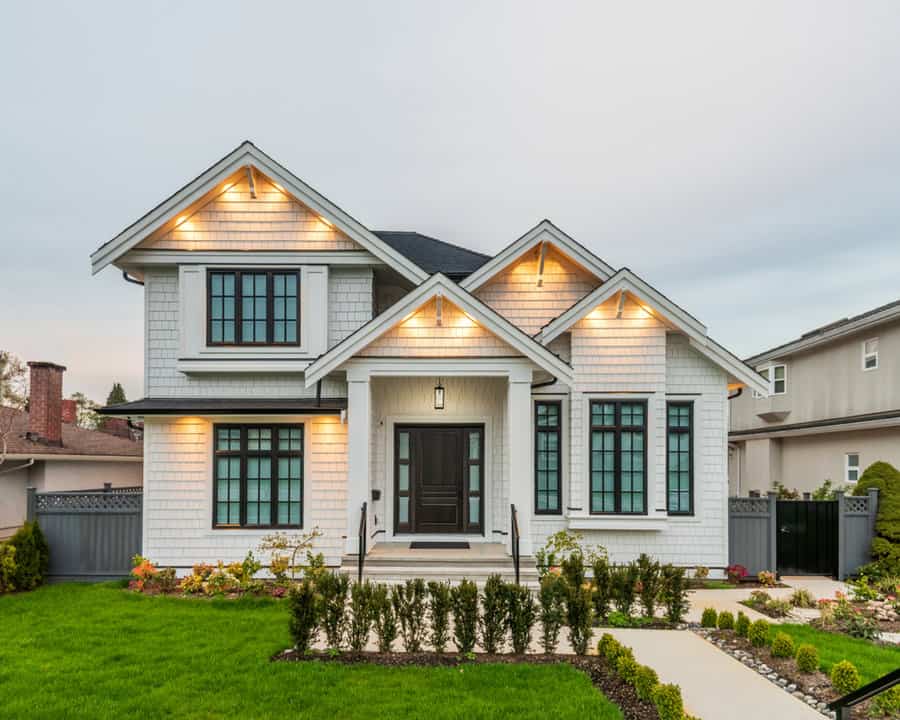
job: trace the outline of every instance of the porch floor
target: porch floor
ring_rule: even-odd
[[[364,576],[374,581],[395,584],[413,578],[421,578],[425,580],[448,580],[454,584],[463,579],[468,579],[482,585],[491,574],[499,574],[507,581],[512,581],[515,576],[514,562],[504,543],[485,543],[471,542],[469,549],[411,549],[409,541],[379,543],[367,553],[364,563]],[[520,579],[523,584],[537,585],[537,573],[533,558],[524,556],[520,560]],[[342,571],[353,576],[358,573],[358,555],[345,555],[342,562]]]

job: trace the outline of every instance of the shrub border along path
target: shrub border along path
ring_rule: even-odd
[[[365,663],[391,667],[421,666],[426,667],[462,667],[475,664],[531,664],[540,665],[568,663],[588,676],[595,687],[610,701],[619,707],[625,720],[659,720],[659,715],[653,704],[639,699],[633,686],[623,680],[619,676],[603,657],[594,655],[579,656],[564,655],[528,654],[523,655],[475,653],[465,656],[453,653],[359,652],[330,653],[316,650],[304,655],[293,649],[288,649],[277,654],[270,659],[274,662],[333,662],[345,664]]]

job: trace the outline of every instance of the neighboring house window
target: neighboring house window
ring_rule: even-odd
[[[865,371],[877,369],[879,365],[878,348],[878,338],[873,338],[863,342],[862,351],[863,349],[863,370]]]
[[[646,402],[597,400],[590,403],[590,512],[595,514],[606,513],[641,514],[646,512]]]
[[[759,370],[759,374],[769,382],[769,395],[780,395],[786,393],[786,365],[782,364],[767,367]],[[755,391],[753,391],[753,397],[758,398],[764,397]]]
[[[303,425],[267,425],[263,426],[215,425],[213,512],[214,527],[302,527],[303,469]]]
[[[667,406],[667,509],[669,514],[693,514],[693,424],[692,420],[693,404],[689,402],[669,402]]]
[[[535,403],[535,457],[536,499],[535,514],[561,514],[561,403],[557,401],[540,401]]]
[[[299,345],[299,273],[295,271],[216,271],[208,272],[208,318],[207,345]]]
[[[859,468],[860,462],[859,462],[859,453],[846,453],[846,468],[845,477],[847,482],[852,483],[856,483],[860,475]]]

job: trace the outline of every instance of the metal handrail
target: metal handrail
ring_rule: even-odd
[[[520,535],[516,508],[514,504],[511,504],[511,541],[515,575],[515,581],[517,585],[520,583]]]
[[[362,583],[366,550],[367,524],[367,502],[363,502],[361,509],[361,514],[360,518],[358,542],[358,581]]]
[[[900,667],[882,677],[828,704],[828,708],[836,712],[836,720],[850,720],[852,707],[877,695],[888,690],[894,686],[900,683]]]

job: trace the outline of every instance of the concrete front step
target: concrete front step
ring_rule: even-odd
[[[511,558],[505,558],[503,562],[496,559],[478,559],[454,561],[438,561],[432,558],[382,557],[384,558],[366,558],[363,574],[364,578],[389,584],[397,584],[413,578],[421,578],[427,582],[433,580],[444,581],[448,580],[454,585],[464,579],[472,580],[481,586],[491,574],[500,574],[505,581],[512,583],[515,579],[515,572]],[[532,558],[522,560],[520,567],[520,583],[537,588],[538,584],[538,574]],[[358,573],[357,556],[344,556],[341,571],[353,577]]]

